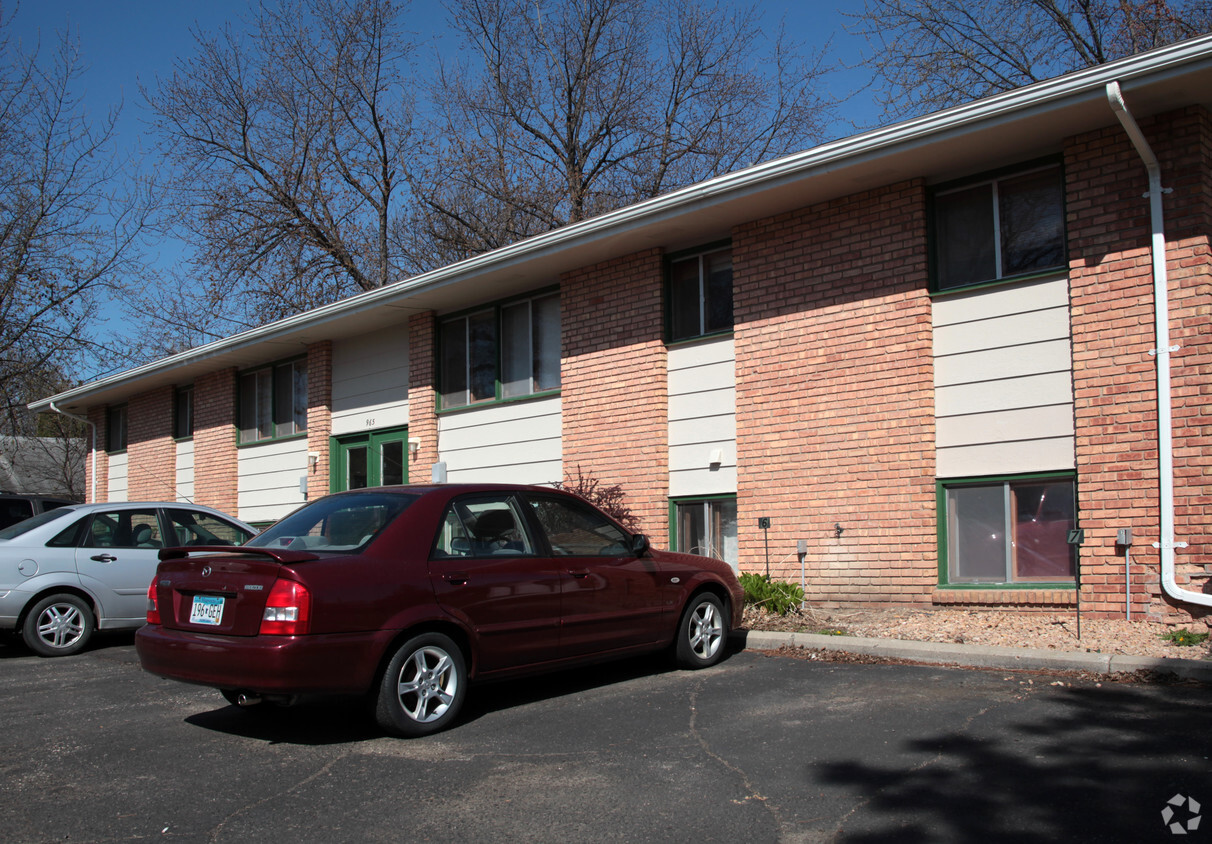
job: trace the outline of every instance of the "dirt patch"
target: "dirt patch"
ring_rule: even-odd
[[[822,610],[810,608],[802,612],[779,617],[746,606],[743,626],[754,631],[823,633],[864,637],[1005,647],[1033,648],[1071,652],[1093,652],[1148,657],[1212,660],[1212,637],[1200,644],[1181,646],[1168,641],[1164,635],[1176,629],[1157,622],[1081,618],[1079,635],[1076,613],[1011,612],[994,610],[942,609],[848,609]],[[1184,628],[1194,633],[1208,633],[1208,625],[1200,620]]]

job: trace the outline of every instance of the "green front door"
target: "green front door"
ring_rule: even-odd
[[[335,461],[330,486],[333,492],[386,485],[408,483],[408,471],[407,428],[400,428],[383,431],[369,432],[335,438]]]

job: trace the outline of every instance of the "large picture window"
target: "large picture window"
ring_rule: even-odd
[[[442,409],[461,407],[477,403],[528,396],[559,389],[561,344],[559,293],[551,293],[493,307],[443,320],[439,328],[440,392]]]
[[[1075,547],[1068,544],[1068,533],[1076,526],[1074,484],[1069,478],[1041,478],[972,483],[946,483],[941,486],[944,501],[947,569],[945,578],[949,584],[994,583],[1064,582],[1074,580],[1076,555]]]
[[[723,560],[736,568],[738,564],[737,519],[737,504],[734,497],[691,500],[678,500],[673,503],[675,530],[675,546],[678,551],[712,557]]]
[[[239,380],[239,396],[240,442],[247,443],[290,436],[305,433],[307,429],[307,416],[308,392],[306,359],[276,364],[242,374]]]
[[[690,255],[671,257],[668,273],[670,340],[675,341],[731,330],[734,323],[731,247],[725,246]]]
[[[1062,171],[1057,163],[1001,177],[939,190],[933,195],[935,289],[945,290],[1065,267],[1066,260]]]

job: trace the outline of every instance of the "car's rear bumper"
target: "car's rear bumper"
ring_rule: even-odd
[[[170,679],[217,688],[247,691],[266,694],[361,693],[370,689],[375,680],[382,655],[393,634],[391,630],[363,633],[238,637],[167,629],[159,625],[146,625],[136,633],[135,645],[143,668],[150,673]]]

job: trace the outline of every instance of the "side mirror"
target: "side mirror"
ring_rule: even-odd
[[[648,537],[642,534],[636,534],[631,536],[630,543],[630,551],[637,557],[643,556],[650,549],[650,543]]]

